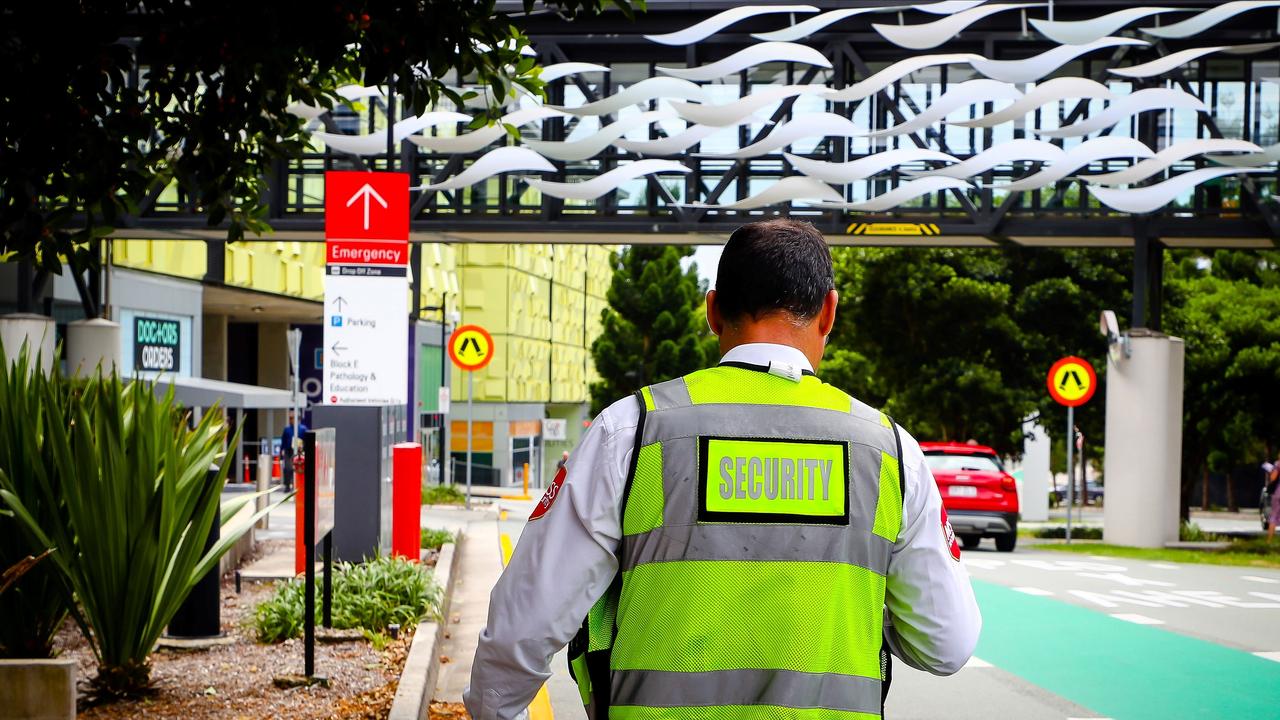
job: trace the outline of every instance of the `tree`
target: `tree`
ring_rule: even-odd
[[[1125,278],[1114,269],[1128,266],[1114,251],[991,250],[897,248],[836,250],[837,286],[843,299],[822,376],[872,404],[880,406],[922,439],[966,441],[973,438],[1009,455],[1021,452],[1022,420],[1038,411],[1045,417],[1061,417],[1044,389],[1045,373],[1056,358],[1069,354],[1083,355],[1099,367],[1105,350],[1095,330],[1099,310],[1125,307]],[[1101,438],[1102,403],[1095,401],[1091,409],[1076,416],[1085,433]],[[1057,422],[1044,422],[1053,433]]]
[[[1189,514],[1191,488],[1199,478],[1207,484],[1209,472],[1229,474],[1233,467],[1269,457],[1273,442],[1280,437],[1280,413],[1275,412],[1275,398],[1280,397],[1280,252],[1261,253],[1220,250],[1207,257],[1186,252],[1167,265],[1168,332],[1185,341],[1184,418],[1182,449],[1181,508],[1184,520]],[[1228,499],[1233,506],[1237,499],[1228,485]]]
[[[26,267],[38,267],[38,285],[68,262],[74,272],[98,266],[97,242],[128,216],[145,209],[160,191],[175,183],[185,202],[206,215],[210,226],[226,225],[229,240],[269,229],[263,221],[267,171],[274,159],[296,156],[306,145],[303,121],[286,110],[294,102],[332,108],[338,86],[348,82],[391,85],[417,114],[436,102],[463,100],[450,86],[459,76],[504,98],[515,84],[537,94],[543,90],[535,60],[520,54],[528,39],[488,0],[426,0],[412,4],[383,0],[344,0],[320,5],[300,0],[219,3],[119,0],[70,3],[56,1],[15,4],[0,12],[0,63],[9,77],[0,94],[0,254],[12,255]],[[606,1],[630,13],[628,0],[548,0],[542,3],[568,17],[601,10]],[[82,286],[87,313],[93,306]],[[23,287],[19,297],[30,299],[30,288]]]
[[[591,385],[592,413],[596,414],[611,403],[648,385],[681,376],[706,367],[718,357],[714,338],[707,327],[704,312],[700,312],[706,289],[698,278],[696,264],[682,272],[679,261],[693,252],[685,247],[639,245],[631,247],[611,257],[614,271],[607,297],[609,305],[602,312],[602,333],[592,344],[591,352],[600,380]]]

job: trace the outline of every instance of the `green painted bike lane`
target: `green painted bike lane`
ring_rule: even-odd
[[[1049,598],[1027,595],[993,583],[976,580],[972,582],[985,620],[976,655],[999,668],[1113,720],[1238,718],[1243,719],[1280,718],[1280,664],[1231,648],[1152,627],[1116,619],[1105,614]]]

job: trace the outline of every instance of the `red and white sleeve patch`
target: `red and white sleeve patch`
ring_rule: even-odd
[[[529,521],[534,521],[542,517],[547,513],[558,496],[562,485],[566,476],[566,467],[561,467],[539,501],[529,518]]]
[[[949,521],[946,509],[944,506],[941,510],[941,522],[944,539],[954,560],[960,561],[961,557],[961,549],[953,529]]]

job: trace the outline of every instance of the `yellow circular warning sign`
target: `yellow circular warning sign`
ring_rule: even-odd
[[[1097,377],[1091,365],[1084,359],[1072,355],[1061,359],[1054,364],[1050,370],[1047,379],[1048,390],[1055,401],[1067,407],[1077,407],[1086,403],[1093,395],[1096,389]]]
[[[475,371],[483,368],[492,360],[494,353],[494,342],[488,331],[477,325],[464,325],[458,327],[449,338],[448,351],[451,359],[458,368],[465,371]]]

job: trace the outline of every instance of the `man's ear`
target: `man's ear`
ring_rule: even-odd
[[[708,291],[705,301],[708,326],[715,336],[721,336],[724,326],[724,322],[718,306],[717,293],[715,289]]]
[[[839,296],[837,290],[833,289],[827,293],[824,299],[822,308],[819,314],[818,321],[818,329],[820,334],[824,337],[828,336],[833,330],[835,321]]]

